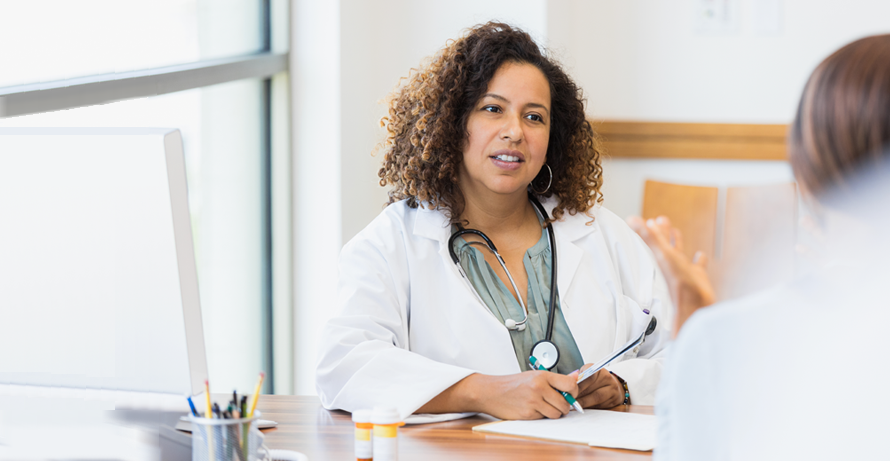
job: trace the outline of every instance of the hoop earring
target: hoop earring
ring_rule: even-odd
[[[535,190],[533,186],[533,182],[529,184],[529,189],[530,187],[531,191],[538,195],[542,195],[548,191],[551,185],[553,177],[552,170],[549,166],[548,164],[543,165],[548,168],[549,176],[548,183],[544,190],[543,191],[539,191]]]

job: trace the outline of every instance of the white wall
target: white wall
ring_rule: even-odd
[[[589,98],[589,113],[596,118],[612,119],[705,122],[788,123],[793,116],[802,87],[813,68],[830,53],[849,41],[866,35],[890,31],[890,2],[883,0],[781,0],[780,31],[776,34],[759,34],[749,12],[763,0],[734,0],[740,7],[738,31],[724,35],[705,35],[695,31],[696,0],[553,0],[548,3],[548,46],[556,49]]]
[[[890,31],[890,2],[883,0],[776,0],[780,7],[778,32],[760,32],[753,13],[765,0],[733,0],[738,8],[736,30],[721,34],[697,32],[695,16],[700,1],[612,0],[554,0],[548,2],[548,47],[555,51],[588,97],[588,113],[596,119],[728,123],[790,123],[804,85],[813,68],[838,47],[861,36]],[[786,162],[760,162],[629,160],[617,159],[604,162],[604,204],[621,216],[640,213],[643,185],[646,178],[707,185],[739,185],[794,180]]]

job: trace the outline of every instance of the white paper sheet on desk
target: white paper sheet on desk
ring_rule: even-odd
[[[469,417],[477,415],[479,413],[448,413],[444,414],[413,414],[406,418],[404,422],[407,425],[427,424],[450,421]]]
[[[655,446],[656,434],[656,416],[601,410],[585,410],[584,414],[573,411],[566,416],[554,420],[546,419],[530,421],[503,421],[476,426],[472,429],[478,432],[518,436],[532,438],[587,444],[591,446],[646,451],[652,450]]]

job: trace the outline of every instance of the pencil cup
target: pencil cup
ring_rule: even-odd
[[[271,461],[270,453],[263,443],[264,435],[259,431],[257,422],[261,413],[257,411],[252,418],[230,419],[209,419],[190,416],[190,421],[192,425],[192,461]]]

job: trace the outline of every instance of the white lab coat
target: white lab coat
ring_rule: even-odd
[[[341,250],[337,302],[340,313],[326,324],[321,336],[316,386],[324,408],[352,411],[382,405],[397,407],[404,418],[447,388],[472,373],[499,375],[520,373],[509,332],[477,298],[449,256],[447,241],[451,234],[449,220],[439,211],[408,207],[404,201],[389,206]],[[596,362],[646,328],[647,316],[642,309],[649,309],[658,319],[657,329],[637,351],[628,354],[609,368],[628,382],[633,404],[653,404],[673,314],[665,283],[646,244],[618,217],[601,206],[591,211],[596,221],[583,214],[567,216],[553,224],[557,249],[559,303],[585,363]],[[553,199],[543,204],[550,211],[556,203]]]

